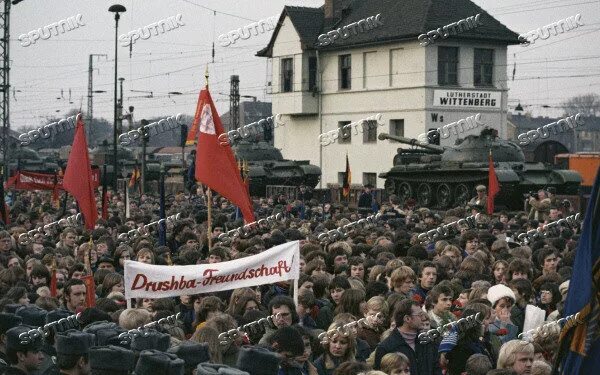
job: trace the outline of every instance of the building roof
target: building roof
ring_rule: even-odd
[[[474,29],[450,36],[448,40],[458,39],[507,44],[519,44],[518,34],[509,29],[478,6],[469,0],[355,0],[346,2],[346,8],[341,14],[341,18],[330,27],[324,15],[324,7],[316,8],[285,6],[268,46],[257,52],[256,56],[272,57],[272,48],[285,16],[289,17],[301,40],[303,49],[333,50],[399,41],[410,39],[416,40],[419,35],[480,13],[481,25]],[[372,16],[380,14],[383,25],[373,30],[363,32],[345,39],[337,39],[334,43],[327,46],[317,46],[317,39],[319,35]],[[339,0],[333,0],[335,4],[339,6]]]

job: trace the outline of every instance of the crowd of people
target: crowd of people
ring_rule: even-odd
[[[180,193],[166,197],[167,216],[180,213],[182,218],[168,225],[164,244],[155,231],[128,241],[117,240],[118,235],[159,218],[159,199],[146,194],[131,200],[129,217],[125,217],[124,197],[118,193],[111,194],[107,219],[99,219],[93,231],[78,227],[53,228],[50,232],[36,234],[30,244],[18,241],[21,233],[76,213],[75,203],[69,199],[61,208],[47,191],[11,191],[10,221],[0,232],[0,374],[190,374],[315,375],[551,374],[557,356],[560,326],[552,323],[561,318],[580,230],[563,226],[553,235],[525,246],[516,241],[518,235],[569,214],[566,208],[540,194],[532,199],[532,212],[500,212],[488,216],[479,204],[439,211],[418,207],[413,199],[403,202],[393,195],[376,206],[365,198],[360,211],[343,204],[323,203],[311,198],[311,192],[302,187],[296,200],[281,196],[253,199],[256,220],[282,212],[287,220],[274,222],[270,228],[256,228],[225,245],[219,241],[219,235],[244,224],[238,212],[224,197],[213,196],[211,228],[207,227],[207,195]],[[285,279],[273,284],[212,293],[158,299],[144,298],[126,302],[123,275],[125,260],[173,266],[223,262],[243,258],[290,241],[299,241],[301,257],[298,296],[293,296],[293,282]],[[418,234],[478,212],[478,226],[428,243],[419,242]],[[355,227],[343,241],[321,244],[318,235],[372,214],[372,209],[382,213],[381,219],[366,227]],[[78,313],[78,327],[55,327],[47,335],[24,341],[22,333]],[[219,334],[271,315],[273,323],[222,343]],[[472,315],[479,317],[469,326],[454,325],[436,340],[421,341],[419,334]],[[542,309],[546,325],[534,334],[521,335],[529,323],[528,304]],[[179,319],[144,330],[129,342],[118,338],[122,333],[178,313]],[[81,279],[92,274],[95,290]],[[361,319],[368,324],[348,324]]]

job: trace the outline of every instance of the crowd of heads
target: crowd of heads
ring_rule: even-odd
[[[458,207],[441,212],[419,207],[413,200],[402,201],[393,195],[379,203],[379,219],[368,226],[352,228],[345,239],[323,244],[317,236],[376,213],[318,201],[304,188],[293,199],[284,195],[253,199],[256,220],[281,213],[285,218],[268,227],[256,226],[225,243],[218,240],[221,234],[244,225],[238,211],[225,199],[216,194],[212,203],[212,225],[209,229],[206,195],[178,193],[167,197],[167,215],[181,214],[179,219],[167,223],[166,243],[160,243],[156,227],[145,234],[125,241],[121,235],[159,218],[159,199],[148,194],[133,198],[127,218],[122,194],[111,194],[108,218],[99,219],[93,231],[80,226],[59,228],[33,235],[31,243],[19,243],[20,234],[76,213],[74,201],[56,205],[50,193],[25,191],[11,192],[10,221],[0,232],[0,368],[14,367],[31,374],[54,370],[74,374],[308,374],[315,375],[440,374],[443,368],[447,374],[550,374],[557,356],[560,326],[550,324],[543,335],[523,336],[526,306],[536,305],[544,315],[539,324],[561,319],[579,235],[579,228],[560,227],[554,234],[525,246],[516,241],[518,235],[570,214],[567,207],[534,207],[538,212],[499,212],[488,216],[476,207]],[[251,256],[289,241],[299,241],[301,258],[298,296],[293,295],[293,280],[220,292],[157,299],[143,298],[126,301],[123,274],[125,260],[172,266],[225,262]],[[477,226],[424,244],[417,235],[478,212]],[[64,328],[59,323],[35,340],[23,341],[23,333],[78,313],[75,325]],[[437,337],[421,340],[421,333],[446,326]],[[477,315],[478,319],[465,326],[458,319]],[[123,340],[123,332],[138,331],[131,340]],[[222,336],[245,325],[243,334]]]

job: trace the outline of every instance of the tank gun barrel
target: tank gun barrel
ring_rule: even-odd
[[[413,146],[416,146],[425,149],[433,151],[436,153],[440,154],[444,152],[445,148],[440,146],[428,144],[424,144],[415,139],[408,138],[400,136],[391,135],[387,133],[380,133],[378,137],[381,140],[385,140],[387,139],[396,141]]]

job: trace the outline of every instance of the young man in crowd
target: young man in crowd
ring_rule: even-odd
[[[534,359],[534,345],[528,342],[520,340],[511,340],[502,346],[498,359],[497,368],[500,369],[511,369],[518,375],[525,375],[531,374],[531,369]]]
[[[437,268],[435,263],[428,261],[424,261],[419,264],[418,271],[418,284],[413,291],[413,297],[420,305],[424,305],[428,292],[435,286],[437,279]]]
[[[374,369],[380,369],[382,358],[389,353],[402,353],[409,359],[411,375],[441,375],[442,372],[439,366],[439,356],[437,350],[437,345],[432,342],[423,345],[417,337],[422,325],[422,316],[426,314],[415,301],[408,299],[400,301],[393,315],[396,327],[388,338],[382,341],[375,350]]]

